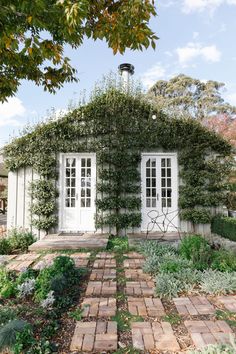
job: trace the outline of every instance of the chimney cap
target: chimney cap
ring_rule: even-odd
[[[132,64],[126,63],[122,63],[124,64],[120,64],[118,68],[120,72],[126,71],[129,72],[130,75],[133,75],[134,73],[134,66]]]

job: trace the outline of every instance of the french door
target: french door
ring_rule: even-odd
[[[61,154],[60,159],[60,210],[59,225],[60,231],[94,231],[95,229],[94,221],[95,207],[95,195],[96,173],[96,159],[95,154],[74,154]]]
[[[142,156],[141,166],[142,188],[142,223],[141,227],[142,231],[147,231],[152,232],[159,231],[163,232],[176,231],[179,225],[178,210],[178,179],[177,156],[176,154],[154,153],[144,153]]]

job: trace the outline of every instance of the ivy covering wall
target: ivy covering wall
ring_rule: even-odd
[[[58,176],[58,152],[95,152],[97,157],[97,203],[96,224],[99,229],[107,226],[116,228],[117,233],[124,229],[137,227],[141,225],[140,170],[141,152],[156,151],[160,150],[168,152],[178,151],[179,175],[181,184],[179,192],[179,206],[182,210],[181,217],[194,223],[209,223],[211,216],[210,208],[223,204],[225,198],[226,184],[226,177],[231,167],[231,146],[220,137],[199,125],[196,121],[188,119],[170,119],[164,114],[155,110],[152,106],[139,95],[123,93],[117,89],[111,88],[105,92],[97,93],[89,103],[74,110],[58,120],[41,123],[30,132],[15,140],[5,148],[6,161],[9,169],[13,171],[26,166],[32,166],[34,170],[40,174],[41,179],[32,183],[31,190],[33,201],[32,207],[33,219],[33,224],[40,229],[48,230],[57,223],[56,199],[59,193],[54,186]],[[151,119],[155,113],[156,119]],[[216,158],[214,154],[221,157]]]

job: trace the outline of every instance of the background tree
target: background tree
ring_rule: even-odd
[[[219,82],[210,80],[206,82],[181,74],[175,77],[174,77],[168,81],[161,80],[157,81],[155,85],[151,87],[146,96],[159,108],[167,112],[168,114],[192,117],[202,121],[211,117],[226,115],[232,119],[236,117],[236,108],[225,102],[222,96],[222,90],[225,85]]]
[[[65,82],[76,81],[76,71],[70,64],[69,58],[63,56],[63,50],[66,43],[77,49],[86,38],[105,40],[109,47],[113,49],[114,55],[118,52],[123,53],[126,48],[142,50],[150,45],[154,48],[157,37],[148,26],[151,15],[156,16],[154,0],[137,1],[133,0],[101,0],[97,1],[83,0],[2,0],[0,6],[0,102],[5,100],[16,93],[22,79],[30,80],[44,87],[44,89],[54,93],[56,89],[61,87]]]

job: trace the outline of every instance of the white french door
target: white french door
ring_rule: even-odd
[[[96,173],[96,158],[95,154],[74,154],[60,154],[60,210],[59,225],[60,231],[94,231],[95,229],[94,221],[95,207],[95,195]]]
[[[176,231],[179,225],[178,210],[178,179],[177,156],[176,154],[154,153],[144,153],[142,156],[141,167],[142,189],[142,220],[141,231],[159,231],[163,232]]]

